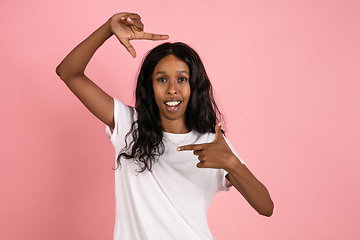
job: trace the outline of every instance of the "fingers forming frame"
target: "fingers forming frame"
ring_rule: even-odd
[[[168,35],[156,34],[144,32],[143,35],[143,39],[152,40],[165,40],[169,38],[169,36]]]
[[[169,38],[169,36],[164,34],[157,34],[145,32],[143,32],[144,28],[144,26],[142,22],[141,23],[141,18],[138,14],[134,13],[129,13],[129,14],[122,17],[121,19],[125,25],[133,27],[143,33],[140,39],[153,40],[165,40]]]
[[[136,51],[129,41],[137,39],[139,40],[143,39],[144,40],[165,40],[169,38],[169,35],[160,34],[156,34],[144,32],[144,26],[139,15],[135,13],[120,13],[114,15],[112,21],[119,23],[127,28],[125,36],[121,36],[119,30],[119,26],[116,26],[116,29],[113,29],[113,32],[120,42],[135,59],[136,55]],[[128,33],[130,29],[131,33]]]
[[[123,24],[127,26],[133,27],[139,31],[143,31],[144,30],[144,26],[140,19],[135,19],[128,17],[127,18],[123,18],[121,19]]]

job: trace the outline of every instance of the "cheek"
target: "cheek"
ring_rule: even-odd
[[[186,98],[189,99],[191,94],[191,89],[189,84],[184,90],[184,96],[188,97]]]
[[[159,97],[159,90],[157,86],[155,85],[152,86],[155,99],[158,99]]]
[[[159,109],[161,102],[162,104],[162,96],[158,93],[160,92],[155,90],[157,89],[154,89],[154,95],[155,101]]]

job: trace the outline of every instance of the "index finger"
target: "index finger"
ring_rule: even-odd
[[[182,146],[177,148],[177,151],[192,150],[202,150],[204,148],[204,144],[190,144],[192,145],[188,145]]]
[[[141,39],[154,40],[165,40],[169,38],[169,36],[165,34],[156,34],[145,32],[144,31],[142,36]]]

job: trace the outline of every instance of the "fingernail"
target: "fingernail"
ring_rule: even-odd
[[[178,146],[177,151],[180,151],[180,147],[179,148]]]
[[[221,127],[221,122],[219,122],[219,127]]]
[[[130,22],[133,20],[131,18],[127,18],[127,21]]]

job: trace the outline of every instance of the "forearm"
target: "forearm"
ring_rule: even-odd
[[[108,21],[100,27],[87,38],[72,50],[64,59],[56,69],[56,73],[61,79],[65,81],[75,76],[84,74],[85,69],[90,60],[96,51],[108,38],[112,36],[112,33],[110,25],[110,21]]]
[[[264,185],[259,181],[256,178],[248,169],[244,164],[243,165],[235,155],[231,162],[231,164],[227,170],[228,174],[227,178],[232,184],[244,197],[255,210],[260,214],[266,216],[271,216],[272,214],[274,205],[272,201],[268,191]]]

